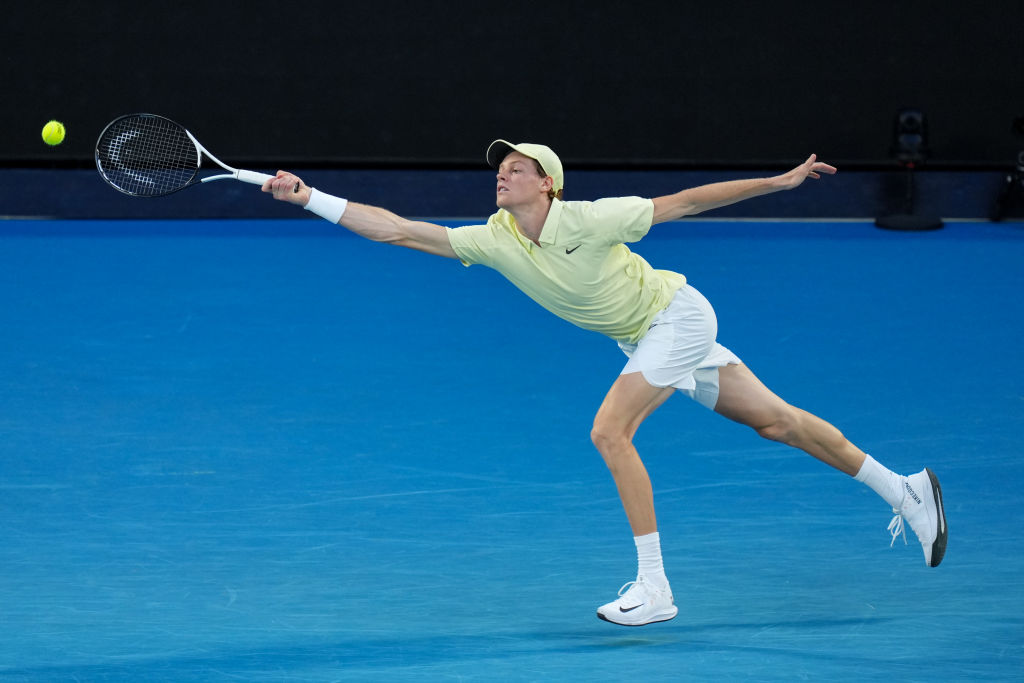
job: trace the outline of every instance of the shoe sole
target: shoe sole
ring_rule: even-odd
[[[660,615],[656,618],[641,623],[631,624],[611,620],[599,612],[597,612],[597,617],[602,620],[611,623],[622,626],[633,627],[637,627],[660,622],[668,621],[676,617],[678,613],[678,607],[673,607],[674,611],[669,615]]]
[[[938,478],[929,468],[924,468],[927,474],[931,485],[933,498],[936,506],[936,517],[937,531],[935,540],[932,544],[931,557],[929,564],[930,567],[937,567],[941,562],[945,554],[947,543],[948,530],[944,508],[941,489]]]

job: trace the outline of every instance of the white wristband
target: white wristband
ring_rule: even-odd
[[[310,198],[304,209],[309,211],[335,224],[339,222],[347,207],[348,201],[349,200],[321,192],[314,188],[311,188]]]

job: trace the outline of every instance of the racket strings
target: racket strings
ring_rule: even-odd
[[[116,120],[102,134],[96,149],[97,167],[105,179],[116,188],[125,193],[138,196],[156,196],[173,192],[189,184],[199,168],[199,153],[182,126],[165,118],[153,115],[133,115]]]

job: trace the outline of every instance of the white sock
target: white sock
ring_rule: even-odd
[[[647,582],[658,588],[668,588],[668,582],[664,569],[660,546],[660,536],[658,532],[641,536],[634,537],[638,555],[638,576],[643,576]]]
[[[903,499],[903,478],[880,464],[868,454],[860,470],[856,475],[855,479],[867,485],[877,493],[893,507],[898,507]]]

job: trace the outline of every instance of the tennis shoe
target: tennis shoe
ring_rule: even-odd
[[[677,615],[679,609],[675,606],[670,587],[659,589],[646,581],[645,577],[639,575],[636,580],[626,583],[619,591],[619,599],[598,608],[597,615],[600,619],[613,623],[626,626],[641,626],[646,624],[670,620]]]
[[[888,528],[892,536],[891,548],[899,536],[907,543],[904,522],[908,523],[917,536],[923,548],[926,564],[931,567],[937,567],[943,559],[947,543],[947,527],[940,485],[936,475],[927,468],[921,472],[903,478],[903,498],[899,507],[892,508],[895,514]]]

